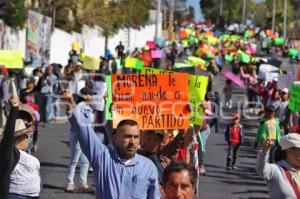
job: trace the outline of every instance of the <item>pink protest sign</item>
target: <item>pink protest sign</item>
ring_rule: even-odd
[[[152,57],[153,58],[162,58],[162,52],[159,50],[153,50],[151,51]]]

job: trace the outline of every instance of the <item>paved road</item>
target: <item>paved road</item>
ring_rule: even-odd
[[[208,141],[207,154],[205,158],[205,163],[207,171],[207,175],[200,178],[200,191],[201,199],[225,199],[238,198],[242,199],[251,198],[268,198],[266,185],[256,174],[254,168],[257,151],[253,148],[254,137],[258,124],[257,120],[247,120],[243,118],[242,119],[246,136],[246,141],[245,145],[241,147],[239,154],[239,159],[237,164],[238,168],[236,171],[226,171],[226,159],[227,147],[224,138],[224,131],[226,121],[222,120],[220,127],[220,132],[216,134],[213,130]],[[78,193],[72,194],[64,192],[67,172],[67,168],[70,155],[68,144],[69,125],[67,123],[63,124],[51,124],[45,128],[40,128],[40,134],[39,143],[40,147],[36,155],[39,159],[41,163],[41,173],[43,184],[43,190],[41,196],[42,199],[51,199],[55,198],[66,199],[89,199],[95,197],[91,194],[84,194]],[[244,92],[238,89],[234,89],[234,102],[241,102],[245,101]],[[224,85],[224,79],[219,77],[214,80],[214,88],[220,92]],[[90,174],[88,182],[92,182],[92,177]],[[225,114],[229,114],[231,110],[225,110]]]

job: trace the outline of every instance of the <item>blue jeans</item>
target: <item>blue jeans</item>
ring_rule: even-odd
[[[55,97],[53,99],[53,109],[54,117],[60,117],[61,114],[59,113],[61,112],[60,109],[60,99]]]
[[[42,107],[44,110],[44,122],[50,122],[52,118],[52,107],[51,109],[52,102],[52,98],[53,98],[51,94],[43,94],[42,97]]]
[[[87,158],[82,151],[79,143],[77,135],[73,132],[70,132],[69,141],[71,151],[71,155],[70,160],[68,172],[67,181],[68,184],[74,184],[74,177],[77,165],[80,159],[80,184],[87,184],[87,178],[89,166],[89,162]]]
[[[32,197],[19,195],[10,193],[9,195],[8,193],[8,197],[5,199],[37,199],[40,197]]]

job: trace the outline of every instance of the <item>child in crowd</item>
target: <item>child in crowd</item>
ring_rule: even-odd
[[[225,97],[225,103],[226,107],[231,108],[232,108],[232,89],[233,89],[232,85],[232,81],[228,79],[226,81],[226,85],[223,90]]]
[[[240,146],[243,142],[243,137],[242,126],[240,123],[240,117],[239,113],[234,113],[233,116],[232,123],[227,126],[226,128],[225,135],[225,139],[228,144],[227,166],[228,171],[229,170],[232,169],[236,169],[236,165],[235,167],[237,156],[238,150]]]

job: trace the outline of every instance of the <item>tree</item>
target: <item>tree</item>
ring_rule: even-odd
[[[0,9],[4,12],[1,13],[4,21],[7,25],[13,28],[20,28],[24,27],[24,24],[26,20],[26,15],[27,11],[25,7],[25,0],[10,0],[8,1],[2,2],[2,6],[4,6]]]

